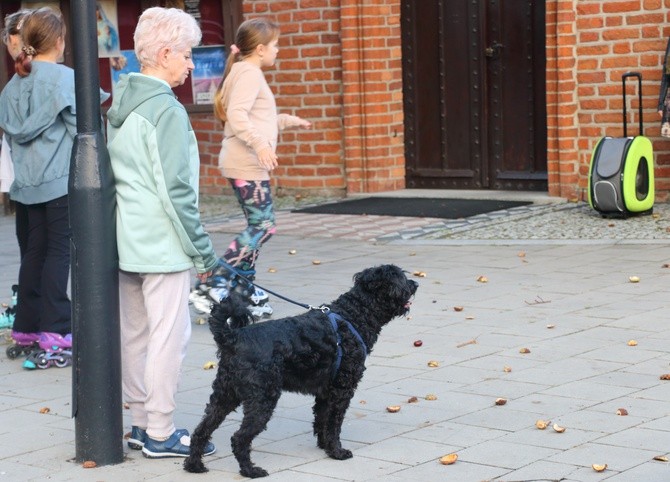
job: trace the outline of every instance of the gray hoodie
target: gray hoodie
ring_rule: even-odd
[[[0,126],[5,132],[9,140],[15,172],[15,179],[10,189],[10,198],[25,204],[35,204],[49,201],[67,194],[70,160],[74,137],[76,133],[76,123],[74,71],[68,67],[48,62],[32,61],[32,72],[24,78],[15,74],[0,94]]]

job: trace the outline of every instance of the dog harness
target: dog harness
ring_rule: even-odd
[[[350,322],[339,315],[329,310],[328,315],[329,320],[337,338],[337,356],[331,378],[332,380],[336,377],[340,367],[343,355],[343,352],[341,344],[341,337],[338,331],[337,321],[342,321],[345,323],[349,330],[356,338],[361,346],[365,359],[369,353],[367,347],[362,337]]]

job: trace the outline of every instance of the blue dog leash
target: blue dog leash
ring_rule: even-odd
[[[359,333],[349,321],[343,318],[338,314],[328,310],[328,317],[334,332],[335,332],[337,339],[337,356],[333,371],[331,378],[334,379],[339,371],[343,355],[341,343],[341,337],[338,331],[338,321],[343,321],[349,330],[357,339],[362,349],[364,355],[364,359],[366,358],[369,352],[367,346]]]

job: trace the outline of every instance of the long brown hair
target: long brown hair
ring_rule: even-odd
[[[61,14],[48,7],[43,7],[26,14],[21,29],[21,35],[23,43],[23,48],[21,53],[17,57],[15,63],[16,72],[22,77],[27,76],[31,70],[31,64],[32,58],[36,55],[44,53],[56,47],[58,38],[64,38],[66,30],[64,19]]]
[[[224,123],[227,119],[226,112],[227,102],[223,97],[223,84],[231,69],[233,64],[244,59],[253,53],[258,45],[266,45],[278,38],[280,31],[278,24],[268,18],[260,17],[247,20],[240,24],[235,37],[235,45],[240,52],[234,53],[230,51],[223,76],[214,97],[214,112],[216,117]]]

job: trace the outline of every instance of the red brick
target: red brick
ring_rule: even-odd
[[[602,8],[603,13],[621,13],[638,11],[641,6],[641,0],[626,0],[622,1],[610,0],[606,0],[601,3],[603,3]]]

